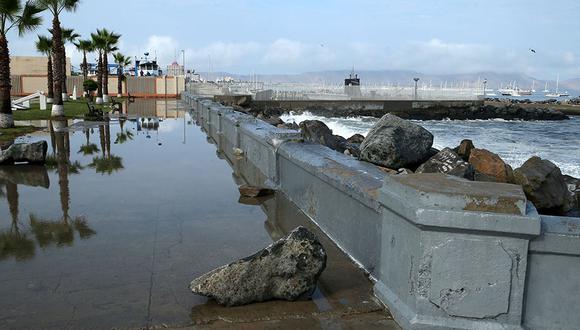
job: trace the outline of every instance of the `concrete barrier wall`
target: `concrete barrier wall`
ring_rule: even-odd
[[[387,175],[372,165],[335,152],[325,147],[301,142],[299,132],[277,128],[209,100],[199,99],[185,92],[184,97],[198,115],[199,123],[212,139],[233,152],[243,152],[242,158],[253,165],[268,184],[280,190],[376,280],[375,291],[378,298],[387,305],[399,323],[405,328],[544,328],[580,328],[580,320],[577,311],[580,299],[575,293],[580,283],[580,277],[574,276],[580,269],[580,219],[565,219],[539,216],[518,185],[472,182],[448,176],[431,174],[396,176]]]
[[[141,97],[176,97],[185,90],[185,81],[184,77],[128,77],[123,83],[123,95],[127,96],[129,92],[132,96]],[[47,92],[47,77],[43,75],[23,75],[21,76],[15,75],[10,77],[12,82],[11,96],[26,96],[40,91]],[[72,94],[75,85],[79,96],[83,93],[83,78],[80,76],[67,76],[67,91]],[[116,97],[118,90],[118,80],[116,75],[110,75],[108,80],[109,94]],[[95,76],[90,78],[96,80]]]

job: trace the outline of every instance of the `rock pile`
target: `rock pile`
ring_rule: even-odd
[[[191,281],[190,287],[193,293],[213,298],[220,304],[228,306],[236,306],[276,299],[292,301],[310,297],[316,288],[318,279],[326,266],[327,255],[322,245],[314,234],[303,227],[298,227],[285,237],[253,255],[221,267]]]

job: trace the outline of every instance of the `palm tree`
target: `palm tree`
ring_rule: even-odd
[[[25,32],[33,30],[41,24],[41,19],[38,15],[42,10],[29,0],[23,5],[21,0],[2,0],[0,3],[0,128],[8,128],[14,126],[10,94],[11,90],[10,65],[10,58],[7,37],[7,33],[13,28],[17,28],[21,37]]]
[[[103,50],[105,46],[105,42],[99,33],[91,33],[91,37],[94,49],[98,53],[97,76],[97,97],[95,101],[96,104],[103,104]]]
[[[54,92],[55,96],[52,108],[51,115],[54,117],[60,117],[64,116],[63,93],[63,87],[62,83],[65,72],[65,68],[63,65],[63,58],[66,59],[62,35],[62,30],[59,19],[60,15],[63,11],[71,12],[75,11],[80,1],[81,0],[36,0],[36,4],[41,8],[50,12],[53,16],[52,25],[53,54],[54,70]]]
[[[109,73],[108,68],[108,54],[112,53],[118,50],[116,46],[121,36],[121,35],[115,33],[106,29],[96,30],[102,39],[103,43],[103,72],[102,70],[103,76],[102,80],[103,84],[103,102],[109,102],[108,83],[108,77]]]
[[[68,42],[75,44],[74,43],[80,36],[79,34],[75,33],[73,29],[68,29],[64,28],[62,29],[63,47],[63,56],[62,58],[64,71],[62,79],[63,91],[63,100],[66,101],[68,100],[68,93],[66,79],[67,81],[66,70],[66,48],[63,46]]]
[[[83,54],[83,61],[81,65],[81,67],[83,75],[83,81],[86,81],[88,78],[88,70],[87,53],[93,52],[94,50],[94,45],[92,41],[93,40],[88,39],[86,40],[79,40],[75,45],[78,51],[81,51]],[[86,89],[84,92],[87,93]]]
[[[39,35],[36,43],[36,47],[37,51],[47,56],[47,94],[48,102],[52,103],[54,95],[53,84],[53,79],[52,56],[52,41],[49,37]]]
[[[118,90],[117,97],[121,98],[123,93],[122,88],[122,81],[124,76],[123,73],[125,67],[130,65],[132,61],[132,59],[131,58],[120,53],[115,53],[114,56],[115,63],[118,65],[117,71],[118,79]]]

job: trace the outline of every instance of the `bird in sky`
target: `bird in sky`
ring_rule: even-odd
[[[537,52],[533,49],[531,48],[529,49],[532,53],[536,53]]]

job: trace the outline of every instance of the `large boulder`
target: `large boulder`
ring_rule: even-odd
[[[324,145],[332,149],[342,153],[346,150],[346,139],[338,135],[334,135],[331,129],[326,126],[322,121],[316,120],[307,120],[302,122],[301,122],[299,126],[302,132],[304,139],[308,141]]]
[[[522,186],[527,197],[536,207],[541,212],[553,214],[561,214],[569,210],[569,192],[563,176],[559,168],[550,161],[541,159],[540,157],[534,156],[526,161],[522,166],[514,171],[514,182]]]
[[[433,135],[428,131],[422,127],[411,122],[390,114],[387,114],[380,119],[371,130],[361,145],[361,154],[360,159],[384,167],[396,169],[404,167],[412,167],[424,160],[428,159],[433,142]]]
[[[0,153],[0,165],[19,163],[39,164],[43,164],[45,163],[48,146],[46,141],[40,141],[35,143],[25,144],[13,144],[7,149],[1,152]]]
[[[442,173],[468,179],[473,181],[474,175],[474,170],[472,166],[461,158],[456,152],[449,148],[445,148],[420,166],[415,173]]]
[[[220,304],[228,306],[236,306],[276,299],[293,301],[302,298],[307,298],[314,292],[319,277],[326,266],[327,255],[322,245],[313,233],[300,226],[294,230],[287,236],[251,256],[247,257],[214,270],[192,281],[190,287],[193,293],[213,298]]]
[[[470,149],[469,163],[473,166],[476,171],[475,180],[478,181],[485,181],[492,182],[509,183],[513,182],[513,169],[507,164],[496,154],[484,149]]]

